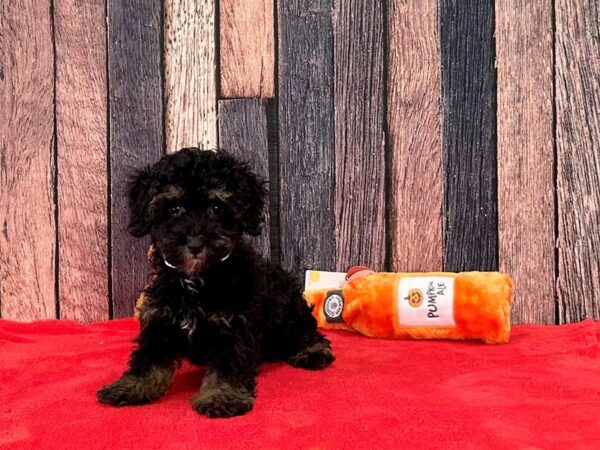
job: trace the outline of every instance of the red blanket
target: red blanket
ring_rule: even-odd
[[[64,321],[45,321],[26,324],[0,320],[0,448],[55,448],[59,449],[134,448],[304,448],[308,449],[367,448],[491,448],[600,448],[600,324],[589,321],[562,327],[515,326],[511,343],[500,347],[467,342],[377,340],[341,332],[328,332],[338,359],[331,368],[321,372],[302,371],[278,362],[262,366],[255,409],[243,417],[213,421],[197,414],[190,408],[189,399],[201,384],[202,369],[183,365],[169,394],[153,405],[117,409],[96,403],[95,390],[119,376],[125,366],[137,324],[131,319],[88,325]]]

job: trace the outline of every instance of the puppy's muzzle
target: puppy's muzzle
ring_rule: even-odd
[[[196,255],[200,253],[204,248],[205,244],[205,242],[202,236],[188,236],[187,241],[187,247],[190,253],[194,255]]]

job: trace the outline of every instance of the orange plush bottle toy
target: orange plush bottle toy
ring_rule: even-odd
[[[512,279],[507,275],[495,272],[472,272],[456,273],[442,272],[420,273],[376,273],[365,267],[353,267],[341,280],[335,273],[312,271],[307,271],[305,298],[310,305],[314,305],[313,313],[320,327],[327,329],[342,329],[358,332],[371,337],[426,339],[478,339],[488,343],[507,343],[510,336],[510,314],[512,298]],[[324,283],[319,283],[324,279],[329,279]]]

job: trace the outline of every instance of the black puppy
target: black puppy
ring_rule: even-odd
[[[258,364],[263,360],[282,359],[296,367],[319,369],[329,365],[334,359],[329,342],[316,330],[316,322],[302,296],[301,286],[296,277],[260,257],[243,239],[244,235],[259,235],[266,193],[262,183],[245,165],[222,151],[217,153],[191,148],[164,157],[154,165],[138,173],[130,187],[130,232],[138,238],[150,233],[155,250],[153,260],[154,278],[145,291],[146,300],[140,311],[141,330],[130,358],[128,370],[116,381],[98,391],[98,401],[116,406],[141,404],[153,401],[166,393],[172,381],[177,363],[185,357],[195,364],[206,366],[206,374],[200,391],[192,400],[193,409],[210,417],[225,417],[243,414],[253,407]]]

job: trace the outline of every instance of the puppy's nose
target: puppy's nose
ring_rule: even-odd
[[[192,237],[188,237],[187,242],[187,246],[190,252],[194,254],[200,253],[202,250],[204,246],[204,240],[199,236],[194,236]]]

